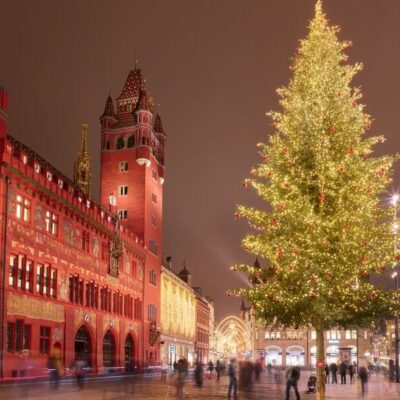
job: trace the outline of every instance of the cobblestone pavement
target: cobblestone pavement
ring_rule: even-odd
[[[80,391],[77,390],[73,381],[66,381],[62,382],[58,391],[51,391],[48,383],[41,383],[26,385],[19,384],[5,385],[0,386],[0,399],[14,400],[21,399],[44,400],[125,400],[133,399],[138,400],[152,399],[163,400],[169,400],[176,399],[175,378],[171,374],[166,383],[160,381],[160,376],[146,377],[137,376],[120,378],[112,377],[104,377],[87,381],[84,389]],[[227,377],[221,377],[220,381],[205,379],[203,388],[199,389],[193,385],[193,381],[188,378],[184,390],[184,399],[192,400],[211,399],[220,399],[227,398],[227,388],[228,382]],[[276,385],[272,376],[264,375],[259,383],[255,383],[250,393],[239,392],[237,400],[259,399],[284,400],[284,384]],[[369,382],[366,399],[374,400],[384,397],[384,400],[400,400],[400,384],[389,384],[381,377],[372,376]],[[326,400],[359,399],[362,397],[357,392],[355,384],[327,384]],[[302,400],[315,400],[315,394],[305,393],[308,373],[304,372],[299,384],[299,389]],[[293,391],[290,398],[295,399]]]

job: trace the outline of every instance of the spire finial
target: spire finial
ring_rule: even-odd
[[[86,196],[90,196],[91,182],[91,161],[88,155],[88,123],[83,121],[81,132],[81,140],[80,147],[77,158],[74,165],[74,183],[83,191]]]
[[[134,54],[134,59],[135,71],[137,68],[138,62],[137,55],[137,51],[135,47]]]

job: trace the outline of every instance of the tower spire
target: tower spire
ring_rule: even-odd
[[[88,140],[88,125],[85,121],[82,125],[81,135],[81,139],[80,148],[74,166],[74,183],[82,190],[85,195],[89,197],[91,193],[91,161],[88,154],[88,150],[87,146]]]

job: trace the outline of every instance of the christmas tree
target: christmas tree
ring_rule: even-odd
[[[245,296],[252,304],[256,318],[266,323],[288,327],[293,326],[312,327],[317,334],[318,399],[324,399],[325,393],[323,374],[325,356],[324,331],[336,327],[350,328],[369,325],[380,315],[395,315],[399,310],[395,293],[378,289],[368,281],[370,274],[380,273],[394,262],[393,210],[381,201],[391,180],[393,164],[397,156],[373,156],[374,146],[385,139],[381,136],[369,137],[365,134],[371,126],[371,119],[360,102],[361,90],[350,85],[355,74],[362,69],[362,64],[348,65],[345,50],[352,43],[339,41],[337,37],[338,28],[330,26],[322,10],[322,2],[318,0],[307,38],[301,40],[292,64],[293,76],[288,86],[277,90],[281,111],[269,113],[274,129],[267,142],[258,145],[262,161],[251,172],[251,178],[244,180],[244,186],[253,187],[267,205],[263,210],[239,205],[236,215],[247,219],[253,231],[245,237],[242,244],[246,251],[269,261],[270,269],[262,270],[246,265],[236,265],[231,268],[247,272],[250,276],[251,288],[233,290],[234,295]]]

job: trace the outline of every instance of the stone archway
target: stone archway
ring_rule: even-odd
[[[216,340],[216,348],[219,356],[227,360],[231,358],[236,358],[239,360],[244,359],[248,356],[251,356],[252,347],[251,344],[251,337],[245,324],[242,320],[235,316],[228,316],[220,322],[216,328],[215,334]]]

